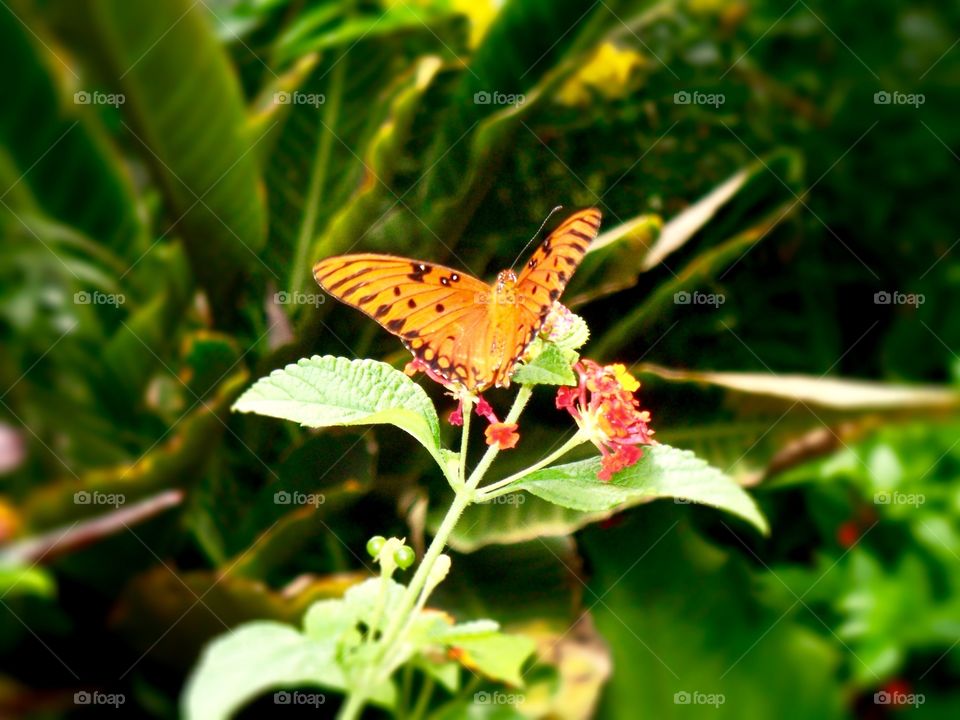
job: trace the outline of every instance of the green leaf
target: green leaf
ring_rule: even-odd
[[[0,145],[15,169],[14,182],[0,185],[0,192],[5,198],[2,208],[24,215],[24,198],[32,196],[37,207],[31,208],[79,229],[113,249],[130,248],[139,254],[142,250],[134,242],[141,229],[135,208],[132,184],[116,154],[108,147],[102,125],[90,106],[79,104],[72,92],[85,93],[89,88],[66,89],[72,71],[51,48],[31,26],[41,27],[22,4],[16,10],[6,8],[0,15],[0,62],[4,91],[4,112],[0,114]],[[115,109],[100,107],[104,115]]]
[[[190,720],[218,720],[228,718],[241,707],[266,691],[287,687],[314,685],[339,690],[346,689],[346,679],[335,658],[334,646],[309,639],[290,626],[279,623],[262,621],[247,624],[214,641],[206,648],[187,685],[183,700],[183,714]]]
[[[717,372],[676,370],[653,364],[642,364],[635,369],[636,374],[651,374],[668,381],[718,387],[740,394],[774,398],[789,406],[800,402],[833,410],[854,412],[944,410],[955,408],[960,402],[960,393],[948,386],[896,384],[811,375],[750,372]]]
[[[543,350],[531,363],[524,365],[517,369],[512,378],[516,383],[531,385],[541,384],[552,385],[576,385],[576,378],[571,368],[572,362],[554,343],[545,343]]]
[[[755,591],[761,571],[737,548],[720,548],[705,542],[682,516],[682,508],[669,507],[665,512],[633,517],[617,527],[589,530],[582,534],[581,547],[593,568],[586,598],[602,598],[590,611],[612,654],[612,665],[629,671],[612,673],[596,716],[613,720],[633,720],[641,707],[645,718],[724,718],[775,717],[799,720],[814,717],[835,720],[846,716],[844,696],[850,696],[836,673],[844,665],[842,645],[825,631],[814,631],[809,612],[800,606],[792,595],[781,604],[773,605]],[[718,706],[703,702],[677,705],[676,694],[724,695],[725,703]]]
[[[14,564],[0,566],[0,597],[16,597],[22,595],[29,595],[50,598],[54,597],[56,593],[56,582],[47,569],[35,566],[28,567]]]
[[[459,656],[460,662],[470,669],[481,673],[492,679],[503,681],[515,686],[523,686],[523,679],[520,669],[537,648],[534,639],[519,635],[511,635],[497,632],[478,635],[467,635],[452,644],[464,653]]]
[[[206,648],[187,685],[183,701],[184,714],[188,719],[215,720],[228,717],[239,708],[265,691],[278,688],[314,685],[342,692],[349,691],[350,682],[338,660],[339,641],[355,622],[355,611],[346,600],[318,601],[308,610],[305,621],[306,633],[302,634],[292,627],[281,623],[264,621],[248,623],[214,641]],[[369,702],[391,708],[395,703],[395,688],[387,682],[374,689]]]
[[[104,77],[115,78],[125,101],[120,107],[126,129],[135,136],[128,143],[152,168],[167,201],[169,214],[176,222],[176,231],[183,238],[197,280],[205,289],[218,316],[235,305],[235,289],[244,269],[266,270],[255,255],[264,245],[266,221],[264,195],[253,149],[258,139],[245,136],[246,117],[241,90],[224,48],[212,30],[203,9],[185,0],[140,5],[119,0],[89,2],[89,12],[83,19],[92,35],[88,45],[98,48],[92,59],[102,62]]]
[[[460,665],[454,661],[434,662],[421,655],[411,658],[410,664],[432,678],[451,693],[454,694],[458,691],[460,684]]]
[[[517,487],[555,504],[581,512],[594,512],[627,507],[658,497],[670,497],[711,506],[735,514],[751,523],[765,534],[769,532],[767,523],[750,496],[724,473],[696,457],[692,452],[663,445],[647,446],[640,461],[616,474],[609,483],[597,479],[601,459],[595,458],[540,470],[521,480]]]
[[[736,262],[755,245],[770,235],[772,230],[794,211],[796,203],[784,202],[743,231],[694,257],[677,273],[657,287],[644,302],[631,309],[592,344],[592,355],[596,358],[608,358],[614,350],[627,342],[655,318],[659,318],[676,311],[675,293],[688,289],[694,289],[709,282],[725,268]]]
[[[441,452],[439,420],[435,408],[424,390],[404,374],[385,363],[372,360],[352,360],[330,356],[316,356],[300,360],[259,380],[232,406],[235,412],[250,412],[271,417],[292,420],[309,427],[392,424],[409,433],[426,448],[442,467],[446,467],[446,460]]]

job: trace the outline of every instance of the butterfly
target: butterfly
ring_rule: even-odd
[[[601,215],[599,209],[591,208],[574,213],[547,236],[518,274],[511,269],[501,271],[493,284],[440,265],[386,254],[355,254],[331,257],[317,263],[312,270],[317,283],[330,295],[370,316],[388,331],[398,336],[415,357],[447,382],[477,394],[492,386],[507,387],[514,367],[542,327],[553,304],[561,294],[599,230]]]

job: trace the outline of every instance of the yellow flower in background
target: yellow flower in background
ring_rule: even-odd
[[[609,99],[623,98],[632,91],[631,82],[636,69],[646,64],[646,59],[636,51],[628,48],[620,48],[610,41],[600,46],[583,67],[561,87],[557,94],[557,99],[561,104],[573,106],[586,104],[598,93]]]
[[[454,0],[453,5],[457,10],[465,14],[470,19],[470,31],[469,44],[471,48],[476,48],[503,5],[503,0]]]

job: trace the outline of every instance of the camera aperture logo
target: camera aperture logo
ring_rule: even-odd
[[[74,694],[74,701],[75,705],[95,705],[112,706],[116,708],[125,703],[125,695],[121,693],[106,693],[99,691],[79,691]]]
[[[298,491],[291,492],[284,490],[274,493],[274,503],[278,505],[311,505],[315,507],[325,503],[325,495],[318,493],[305,493]]]
[[[284,305],[310,305],[318,307],[326,302],[326,295],[322,293],[312,293],[279,291],[274,294],[274,303]]]
[[[725,695],[718,693],[705,693],[697,691],[679,691],[674,694],[674,704],[679,705],[703,705],[712,706],[717,709],[726,702]]]
[[[77,505],[99,505],[118,507],[126,503],[125,495],[121,493],[107,493],[100,491],[95,491],[81,490],[74,493],[74,503]]]
[[[704,93],[698,90],[690,91],[679,91],[674,94],[674,103],[678,105],[688,105],[711,106],[716,109],[725,103],[725,95],[721,93]]]
[[[125,103],[125,95],[121,93],[106,93],[98,91],[77,91],[73,97],[75,105],[108,105],[117,108]]]
[[[289,92],[285,91],[274,92],[274,103],[280,105],[308,105],[316,108],[325,103],[325,95],[321,93],[306,93],[299,91]]]
[[[479,691],[473,695],[474,704],[481,705],[522,705],[525,701],[525,695],[518,693],[507,693],[500,691]]]
[[[274,704],[283,705],[311,706],[316,708],[325,704],[325,695],[321,693],[311,693],[296,691],[279,691],[274,693],[273,698]]]
[[[701,305],[712,306],[716,308],[725,303],[725,295],[720,293],[704,293],[697,291],[692,292],[684,291],[679,291],[674,294],[674,303],[677,305]]]
[[[906,93],[898,91],[887,91],[884,90],[874,93],[874,105],[909,105],[917,108],[925,103],[925,95],[921,93]]]
[[[874,304],[881,305],[903,305],[912,306],[916,308],[925,303],[925,295],[918,293],[905,293],[897,291],[890,292],[886,291],[879,291],[874,294]]]
[[[505,93],[497,91],[484,91],[477,91],[473,97],[474,103],[478,105],[491,105],[506,106],[504,105],[518,106],[525,103],[525,95],[520,93]]]
[[[118,293],[105,293],[98,291],[91,292],[83,291],[79,291],[74,294],[74,303],[78,305],[109,305],[116,307],[125,303],[125,295]]]

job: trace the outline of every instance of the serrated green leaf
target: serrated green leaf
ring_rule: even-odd
[[[617,473],[610,482],[602,482],[597,477],[600,467],[600,458],[595,458],[540,470],[521,480],[517,487],[555,504],[582,512],[594,512],[628,507],[652,498],[670,497],[711,506],[734,514],[750,522],[766,535],[770,529],[751,497],[728,476],[688,451],[664,445],[644,447],[644,455],[638,463]]]
[[[330,356],[313,356],[299,361],[260,379],[232,406],[235,412],[247,412],[294,421],[309,427],[392,424],[409,433],[426,448],[442,467],[447,467],[440,445],[439,419],[432,402],[423,389],[402,373],[385,363],[372,360],[352,360]]]
[[[521,384],[572,385],[576,385],[576,378],[571,368],[572,362],[554,343],[546,343],[541,353],[530,363],[519,367],[513,375],[512,380]]]

